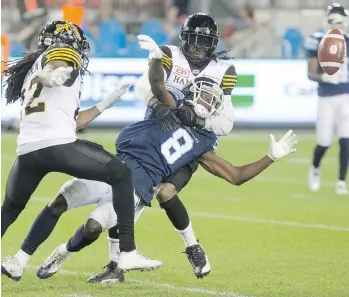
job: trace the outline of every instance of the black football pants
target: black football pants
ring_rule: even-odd
[[[1,226],[2,236],[4,235],[8,227],[14,222],[25,207],[31,196],[43,178],[50,172],[61,172],[79,178],[98,181],[105,182],[112,186],[113,190],[113,205],[118,217],[118,224],[120,235],[126,236],[128,244],[123,248],[125,251],[134,249],[134,236],[133,232],[134,220],[134,204],[132,178],[131,171],[119,160],[115,156],[103,149],[103,147],[95,143],[84,140],[76,140],[75,142],[66,144],[52,146],[22,155],[18,156],[9,174],[6,186],[5,198],[1,212]],[[123,231],[120,230],[120,223],[125,226]]]

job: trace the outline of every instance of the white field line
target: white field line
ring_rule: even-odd
[[[335,226],[319,224],[306,223],[302,223],[290,221],[283,221],[271,219],[254,218],[242,216],[234,216],[222,214],[201,212],[195,211],[189,211],[189,214],[193,216],[203,217],[213,219],[218,219],[236,221],[243,221],[247,222],[264,224],[281,225],[292,227],[308,228],[315,229],[323,229],[333,231],[342,231],[349,232],[349,227]],[[30,200],[40,202],[44,202],[48,203],[51,199],[47,197],[37,197],[35,196]],[[158,213],[162,212],[162,210],[157,208],[147,208],[147,211]]]
[[[68,294],[64,296],[69,297],[93,297],[93,295],[89,295],[75,294]]]
[[[254,297],[252,296],[248,296],[224,291],[208,290],[195,287],[190,287],[176,286],[166,283],[160,283],[153,281],[144,280],[128,278],[127,277],[126,282],[148,285],[169,290],[187,292],[199,293],[209,295],[215,296],[234,297]],[[78,271],[74,271],[61,269],[56,273],[67,275],[83,275],[87,277],[91,277],[95,274],[91,272]],[[81,295],[73,294],[66,296],[75,297],[87,297],[91,295]],[[27,268],[36,270],[40,267],[31,266],[33,265],[28,265]]]

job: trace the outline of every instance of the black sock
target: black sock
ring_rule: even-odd
[[[61,215],[55,215],[47,205],[35,220],[30,230],[21,247],[22,250],[31,256],[37,249],[49,236],[52,232],[56,225]]]
[[[328,148],[329,147],[325,147],[318,145],[315,148],[314,152],[313,161],[313,165],[315,168],[319,168],[320,164],[321,161],[325,153]]]
[[[6,193],[5,196],[4,202],[1,208],[1,238],[5,234],[8,228],[18,217],[24,208],[24,206],[21,206],[14,204],[8,197]]]
[[[340,140],[339,138],[340,151],[339,162],[340,160],[339,176],[339,180],[344,181],[346,180],[346,176],[348,168],[349,158],[349,138],[341,138]]]
[[[99,235],[92,238],[87,238],[85,235],[85,228],[83,224],[76,232],[73,237],[71,237],[67,244],[67,250],[70,252],[77,252],[93,243],[94,241],[98,239]]]
[[[118,227],[117,225],[113,227],[109,229],[108,228],[108,232],[109,238],[115,239],[119,239]]]
[[[189,224],[189,217],[187,211],[185,207],[177,195],[176,194],[173,198],[161,204],[161,208],[165,209],[166,212],[168,217],[171,221],[174,227],[178,230],[183,230],[187,228]]]
[[[118,225],[120,244],[120,252],[129,252],[136,249],[134,234],[134,193],[132,179],[132,173],[126,166],[125,173],[123,174],[123,178],[119,179],[112,184],[113,196],[113,206],[118,218]]]

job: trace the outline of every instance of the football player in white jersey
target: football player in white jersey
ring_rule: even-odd
[[[348,168],[349,156],[349,76],[348,53],[343,64],[337,73],[333,75],[328,75],[322,71],[317,58],[317,52],[319,44],[324,34],[323,32],[315,32],[305,40],[305,47],[308,60],[308,79],[318,82],[318,107],[316,127],[317,144],[314,150],[312,165],[309,171],[308,182],[310,190],[314,191],[318,191],[320,187],[320,163],[327,150],[332,144],[334,136],[338,137],[340,147],[338,180],[335,186],[335,192],[341,195],[348,194],[348,190],[346,186],[346,177]],[[328,28],[335,28],[340,29],[344,36],[347,46],[349,46],[349,36],[347,33],[349,18],[349,11],[338,3],[334,3],[326,8]]]
[[[142,269],[146,270],[160,266],[162,262],[150,260],[137,252],[134,240],[134,192],[132,182],[132,175],[130,169],[113,155],[103,149],[100,145],[76,138],[76,129],[85,125],[114,103],[116,99],[126,92],[129,86],[125,85],[116,89],[102,101],[88,110],[79,112],[79,102],[83,75],[87,72],[89,44],[82,30],[77,26],[71,23],[63,21],[56,21],[46,26],[42,31],[39,37],[39,46],[37,51],[10,65],[5,72],[7,79],[7,87],[5,95],[8,104],[21,99],[22,105],[19,136],[17,142],[17,157],[8,177],[6,186],[5,197],[1,210],[1,235],[3,236],[8,228],[18,217],[25,207],[31,196],[41,181],[50,172],[62,172],[76,177],[106,182],[113,188],[113,205],[122,226],[120,233],[123,253],[119,263],[120,268],[127,270]],[[14,280],[20,280],[23,272],[22,262],[29,256],[26,252],[22,251],[13,257],[6,257],[2,262],[2,273]],[[56,224],[55,215],[45,208],[45,217],[49,217],[48,224]]]
[[[144,35],[138,36],[141,47],[150,51],[149,58],[161,58],[164,71],[164,78],[167,86],[173,86],[182,91],[196,77],[201,76],[210,78],[218,84],[224,93],[224,99],[222,111],[218,115],[214,115],[206,119],[194,112],[194,107],[182,106],[177,114],[182,123],[188,126],[197,126],[213,132],[218,136],[229,134],[233,127],[234,113],[231,97],[232,91],[237,81],[237,77],[234,65],[221,55],[228,51],[216,52],[215,50],[219,40],[218,28],[213,18],[206,14],[198,13],[188,17],[181,27],[179,47],[169,45],[159,46],[149,37]],[[195,237],[193,229],[186,209],[177,194],[187,184],[198,167],[198,162],[193,162],[175,173],[157,188],[157,198],[161,206],[166,212],[175,229],[183,240],[185,247],[185,252],[198,277],[202,277],[202,267],[204,267],[207,256]],[[110,263],[106,266],[107,270],[101,274],[96,276],[96,280],[103,280],[116,274],[115,255],[114,251],[117,245],[117,227],[109,229]],[[136,85],[137,94],[146,102],[152,97],[147,71],[140,79]],[[154,107],[156,114],[171,114],[172,107],[162,104]]]

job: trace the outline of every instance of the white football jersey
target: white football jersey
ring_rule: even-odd
[[[22,100],[20,126],[20,131],[17,142],[17,154],[21,155],[47,147],[76,141],[76,118],[80,105],[80,97],[82,82],[80,73],[81,61],[80,55],[73,49],[65,45],[55,45],[46,50],[37,60],[27,75],[22,90]],[[40,83],[38,75],[47,63],[54,60],[68,61],[74,68],[70,79],[66,81],[64,85],[57,87],[47,88]]]
[[[187,83],[194,80],[197,77],[208,77],[217,83],[222,89],[225,95],[230,95],[237,81],[237,77],[235,68],[231,63],[226,60],[219,59],[210,61],[207,65],[201,68],[191,68],[185,56],[179,48],[175,46],[160,46],[163,52],[162,63],[167,75],[166,84],[175,87],[181,91]]]

